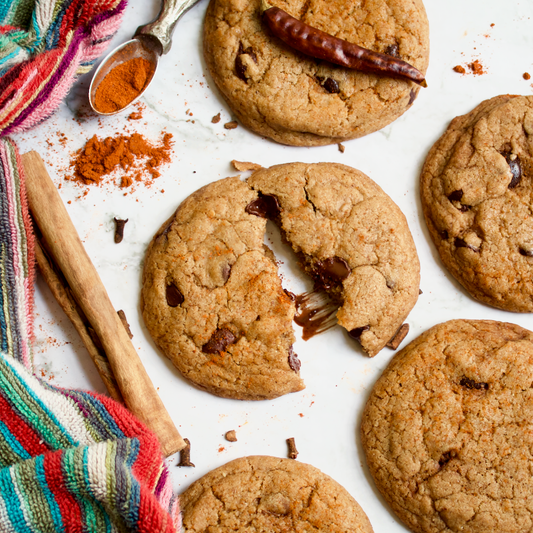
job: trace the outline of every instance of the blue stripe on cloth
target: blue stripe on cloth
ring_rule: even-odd
[[[31,455],[28,453],[9,429],[4,423],[5,422],[0,421],[0,432],[5,440],[9,445],[12,450],[23,460],[30,459]]]
[[[41,487],[43,493],[48,503],[50,512],[53,519],[55,528],[54,533],[62,533],[65,531],[61,514],[61,512],[53,494],[48,486],[44,466],[44,456],[43,455],[36,457],[35,462],[37,479]]]

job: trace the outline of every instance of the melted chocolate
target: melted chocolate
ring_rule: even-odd
[[[355,328],[352,330],[348,332],[349,336],[354,339],[358,341],[360,341],[361,336],[363,332],[367,331],[371,328],[370,327],[369,325],[361,327]]]
[[[290,367],[293,371],[297,372],[299,371],[301,367],[301,363],[298,357],[296,353],[294,353],[292,345],[289,350],[288,361]]]
[[[216,330],[213,334],[210,339],[207,343],[203,345],[202,350],[205,353],[213,354],[226,351],[227,347],[232,344],[234,344],[237,340],[236,336],[229,330],[225,328],[221,328]]]
[[[452,202],[456,201],[459,202],[462,198],[464,193],[463,193],[462,189],[460,189],[454,191],[448,195],[448,199]]]
[[[184,296],[179,290],[174,283],[172,283],[166,286],[166,296],[167,304],[171,307],[176,307],[182,304],[184,300]]]
[[[303,328],[302,335],[303,340],[307,340],[333,327],[336,323],[336,314],[338,307],[325,293],[317,292],[308,292],[295,296],[296,310],[294,322]]]
[[[343,259],[335,256],[318,262],[314,266],[314,275],[317,288],[322,288],[327,290],[338,285],[351,274],[351,270],[347,262]]]
[[[275,220],[280,214],[281,208],[277,198],[272,195],[264,195],[260,193],[258,198],[246,206],[245,211],[250,214],[271,220]]]

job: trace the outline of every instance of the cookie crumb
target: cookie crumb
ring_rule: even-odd
[[[465,70],[461,65],[456,65],[453,69],[454,71],[461,74],[465,74],[466,71]]]
[[[224,124],[224,128],[230,130],[234,129],[238,127],[238,125],[237,121],[232,121]]]
[[[185,444],[186,442],[186,447],[181,450],[180,453],[180,460],[178,464],[176,465],[179,467],[195,467],[195,466],[190,460],[190,451],[191,447],[189,439],[185,438],[184,437]]]
[[[217,115],[213,116],[211,121],[213,124],[217,124],[221,119],[221,115],[219,112]]]
[[[288,457],[291,459],[296,459],[299,453],[296,447],[294,438],[290,438],[286,440],[289,449],[288,453]]]
[[[229,430],[231,431],[227,431],[225,435],[225,439],[230,442],[235,442],[237,441],[236,432],[235,430]]]
[[[531,75],[527,72],[526,71],[523,75],[523,79],[525,80],[529,80],[531,79]]]
[[[407,335],[409,331],[409,324],[404,323],[392,338],[386,345],[389,348],[396,350]]]
[[[345,151],[345,146],[343,144],[339,143],[338,144],[338,150],[342,153],[346,152]]]
[[[234,167],[237,171],[241,171],[256,170],[263,168],[261,165],[255,163],[249,162],[243,162],[235,160],[230,161]]]

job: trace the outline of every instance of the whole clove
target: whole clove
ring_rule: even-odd
[[[127,223],[129,219],[121,220],[123,219],[117,219],[116,217],[114,218],[115,224],[115,228],[114,243],[118,243],[122,242],[124,234],[124,227],[126,223]]]
[[[296,447],[295,443],[295,439],[292,437],[286,440],[286,441],[288,445],[288,457],[292,459],[296,459],[299,453]]]
[[[185,438],[184,437],[185,444],[186,442],[186,447],[181,450],[180,453],[180,460],[178,464],[176,465],[179,467],[195,467],[195,466],[190,460],[190,451],[191,447],[189,439]]]

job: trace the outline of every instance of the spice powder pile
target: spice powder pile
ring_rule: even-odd
[[[95,135],[86,143],[85,147],[77,152],[70,166],[74,168],[73,176],[66,179],[87,185],[101,183],[105,176],[120,168],[126,172],[121,178],[120,187],[130,187],[134,181],[141,182],[147,173],[152,180],[160,176],[159,167],[164,163],[170,162],[170,156],[172,149],[172,134],[164,133],[161,145],[155,146],[148,142],[141,134],[135,133],[131,135],[119,135],[101,140]]]

